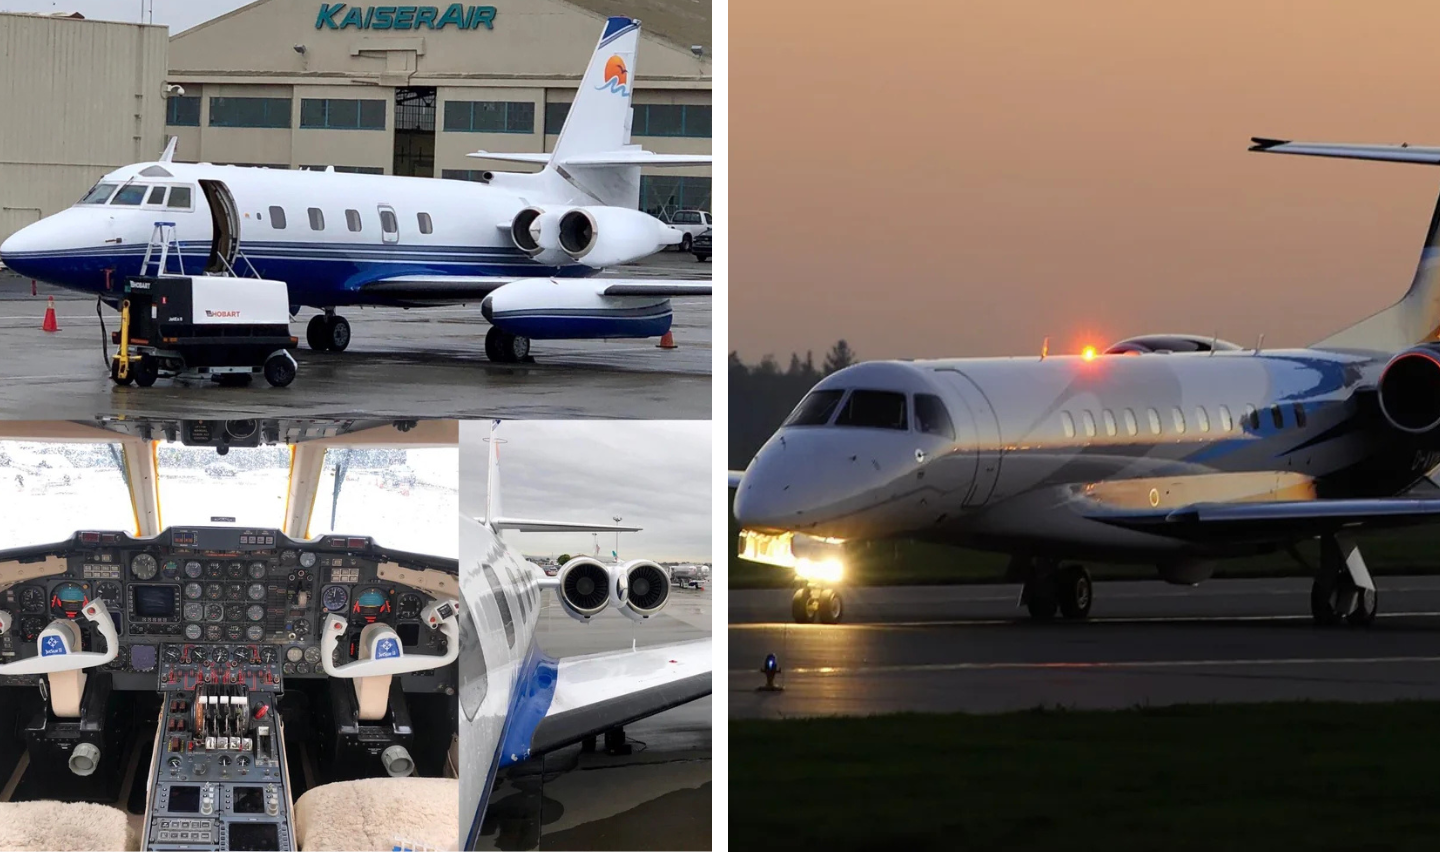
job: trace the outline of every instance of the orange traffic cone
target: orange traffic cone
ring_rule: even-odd
[[[674,340],[673,333],[670,331],[666,331],[663,335],[659,344],[657,344],[657,348],[666,349],[674,349],[678,347]]]
[[[59,329],[54,306],[54,297],[48,297],[47,307],[42,324],[42,331],[49,332],[57,332],[61,329]]]

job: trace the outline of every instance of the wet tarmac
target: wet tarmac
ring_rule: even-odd
[[[208,380],[160,380],[153,388],[117,387],[109,379],[94,298],[40,284],[32,296],[31,281],[0,271],[0,331],[5,341],[0,367],[0,416],[11,418],[90,419],[96,416],[130,416],[234,418],[264,416],[708,419],[711,412],[712,331],[710,297],[673,299],[675,349],[657,349],[656,340],[592,341],[536,341],[532,348],[533,364],[493,365],[484,354],[485,323],[478,305],[407,310],[392,308],[341,309],[352,326],[352,345],[343,353],[313,353],[303,342],[309,310],[291,324],[291,333],[301,339],[297,379],[289,388],[274,389],[258,377],[250,387],[222,388]],[[711,265],[670,251],[636,264],[607,271],[604,277],[709,279]],[[48,296],[54,295],[60,332],[46,333],[40,327]],[[105,329],[116,330],[119,314],[104,307]]]
[[[578,744],[508,769],[492,795],[481,837],[480,849],[711,849],[711,767],[712,699],[707,697],[625,727],[632,755],[608,755],[601,749],[586,754]],[[552,596],[546,596],[536,633],[541,647],[553,657],[683,641],[711,635],[711,593],[673,589],[671,602],[661,614],[639,625],[610,610],[582,625],[565,615]]]
[[[1165,704],[1294,700],[1385,701],[1399,699],[1440,699],[1440,577],[1379,577],[1380,616],[1371,628],[1320,628],[1309,618],[1308,579],[1214,580],[1195,588],[1167,586],[1158,582],[1098,583],[1090,621],[1033,623],[1016,606],[1018,586],[867,588],[846,590],[846,624],[798,625],[789,622],[790,590],[730,592],[728,702],[732,718],[763,718],[921,711],[999,712],[1045,706],[1103,709]],[[776,653],[782,670],[778,692],[764,692],[760,665],[767,653]]]

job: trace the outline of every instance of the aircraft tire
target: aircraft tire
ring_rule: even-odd
[[[143,357],[134,364],[131,371],[136,385],[142,388],[148,388],[154,385],[158,377],[158,364],[155,358]]]
[[[499,345],[499,339],[503,332],[498,328],[493,326],[486,332],[485,343],[485,351],[487,358],[493,362],[500,362],[502,358]]]
[[[311,318],[306,329],[306,339],[311,351],[328,351],[328,341],[326,331],[326,316],[322,313]]]
[[[1373,624],[1378,612],[1378,591],[1358,589],[1357,603],[1354,610],[1346,616],[1346,620],[1351,626],[1362,627],[1368,627]]]
[[[487,357],[497,363],[518,363],[524,361],[528,358],[530,350],[530,338],[512,334],[493,326],[487,332],[485,345]]]
[[[1088,617],[1093,601],[1093,584],[1088,570],[1081,565],[1073,564],[1063,567],[1056,579],[1056,590],[1058,594],[1058,607],[1064,618],[1071,620],[1080,620]]]
[[[347,349],[351,341],[351,329],[347,319],[341,316],[334,316],[329,318],[326,324],[328,351],[342,352]]]
[[[792,618],[797,623],[812,623],[815,611],[811,607],[812,596],[810,588],[799,588],[792,597]]]
[[[1310,598],[1312,617],[1318,626],[1331,626],[1339,623],[1343,617],[1335,611],[1335,601],[1339,578],[1338,574],[1328,576],[1318,576],[1313,580]]]
[[[838,592],[832,589],[825,589],[820,593],[818,613],[820,622],[827,624],[833,624],[838,623],[842,620],[844,612],[844,606],[842,597]]]

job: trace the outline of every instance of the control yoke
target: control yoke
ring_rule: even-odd
[[[355,679],[402,674],[445,666],[457,659],[459,650],[458,602],[437,600],[425,607],[421,614],[422,622],[433,628],[438,627],[447,638],[446,652],[441,655],[406,655],[395,628],[383,623],[368,624],[360,634],[359,659],[339,666],[334,665],[334,652],[347,627],[346,618],[333,614],[327,616],[321,636],[321,656],[325,672],[332,677]]]
[[[41,631],[37,640],[39,655],[0,665],[0,675],[48,674],[97,667],[113,661],[118,654],[119,642],[116,630],[105,601],[96,599],[86,604],[82,611],[84,617],[93,623],[105,640],[106,649],[103,653],[81,651],[81,632],[74,622],[63,618],[55,619]],[[0,635],[8,631],[12,620],[9,613],[0,611]]]

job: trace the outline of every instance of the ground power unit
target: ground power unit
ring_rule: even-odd
[[[111,377],[116,384],[149,387],[158,379],[184,375],[216,380],[223,384],[248,384],[255,373],[262,373],[271,386],[284,387],[294,380],[298,366],[291,352],[299,342],[289,334],[289,295],[284,281],[251,278],[165,275],[131,277],[125,281],[125,297],[121,303],[121,328],[111,336],[118,349],[111,359]]]

